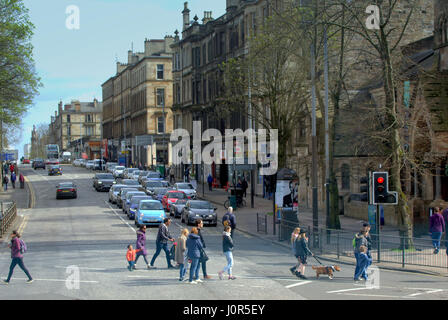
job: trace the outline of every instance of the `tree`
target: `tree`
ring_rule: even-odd
[[[50,130],[48,124],[45,124],[41,123],[36,126],[36,130],[35,141],[32,145],[31,152],[31,158],[42,158],[42,159],[46,158],[46,151],[45,146],[50,143],[51,139],[50,134]]]

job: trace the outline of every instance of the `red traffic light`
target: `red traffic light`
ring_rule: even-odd
[[[383,177],[379,177],[378,179],[377,177],[377,182],[381,184],[384,183],[384,178]]]

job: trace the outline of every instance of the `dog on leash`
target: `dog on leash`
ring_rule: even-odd
[[[327,275],[328,275],[329,279],[333,279],[333,273],[336,271],[341,271],[341,269],[339,266],[336,265],[332,266],[312,266],[312,270],[316,270],[316,276],[318,279],[320,274]]]

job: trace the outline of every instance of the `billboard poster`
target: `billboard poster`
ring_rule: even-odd
[[[296,211],[298,208],[298,185],[296,181],[290,180],[277,180],[276,190],[275,197],[275,202],[278,208],[294,208]]]

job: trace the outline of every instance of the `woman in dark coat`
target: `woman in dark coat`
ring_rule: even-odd
[[[147,268],[150,269],[150,266],[147,259],[147,255],[148,253],[146,247],[146,226],[142,225],[136,233],[137,233],[137,237],[136,250],[141,249],[141,251],[137,252],[134,268],[135,270],[135,265],[137,262],[140,256],[143,256],[144,260],[147,265]]]
[[[296,252],[295,256],[297,257],[299,263],[299,267],[297,269],[298,273],[297,274],[298,277],[302,279],[308,279],[304,276],[305,270],[305,266],[307,263],[307,257],[311,255],[311,256],[315,256],[314,255],[309,249],[308,244],[308,238],[306,235],[306,231],[301,229],[300,234],[300,239],[298,238],[295,248],[296,248]]]
[[[188,257],[191,261],[191,264],[189,278],[189,284],[195,284],[203,281],[199,279],[199,262],[201,255],[201,249],[203,248],[202,243],[198,234],[198,230],[195,226],[191,231],[190,235],[189,235],[186,243],[187,249],[187,253]],[[195,278],[193,281],[193,276]]]

